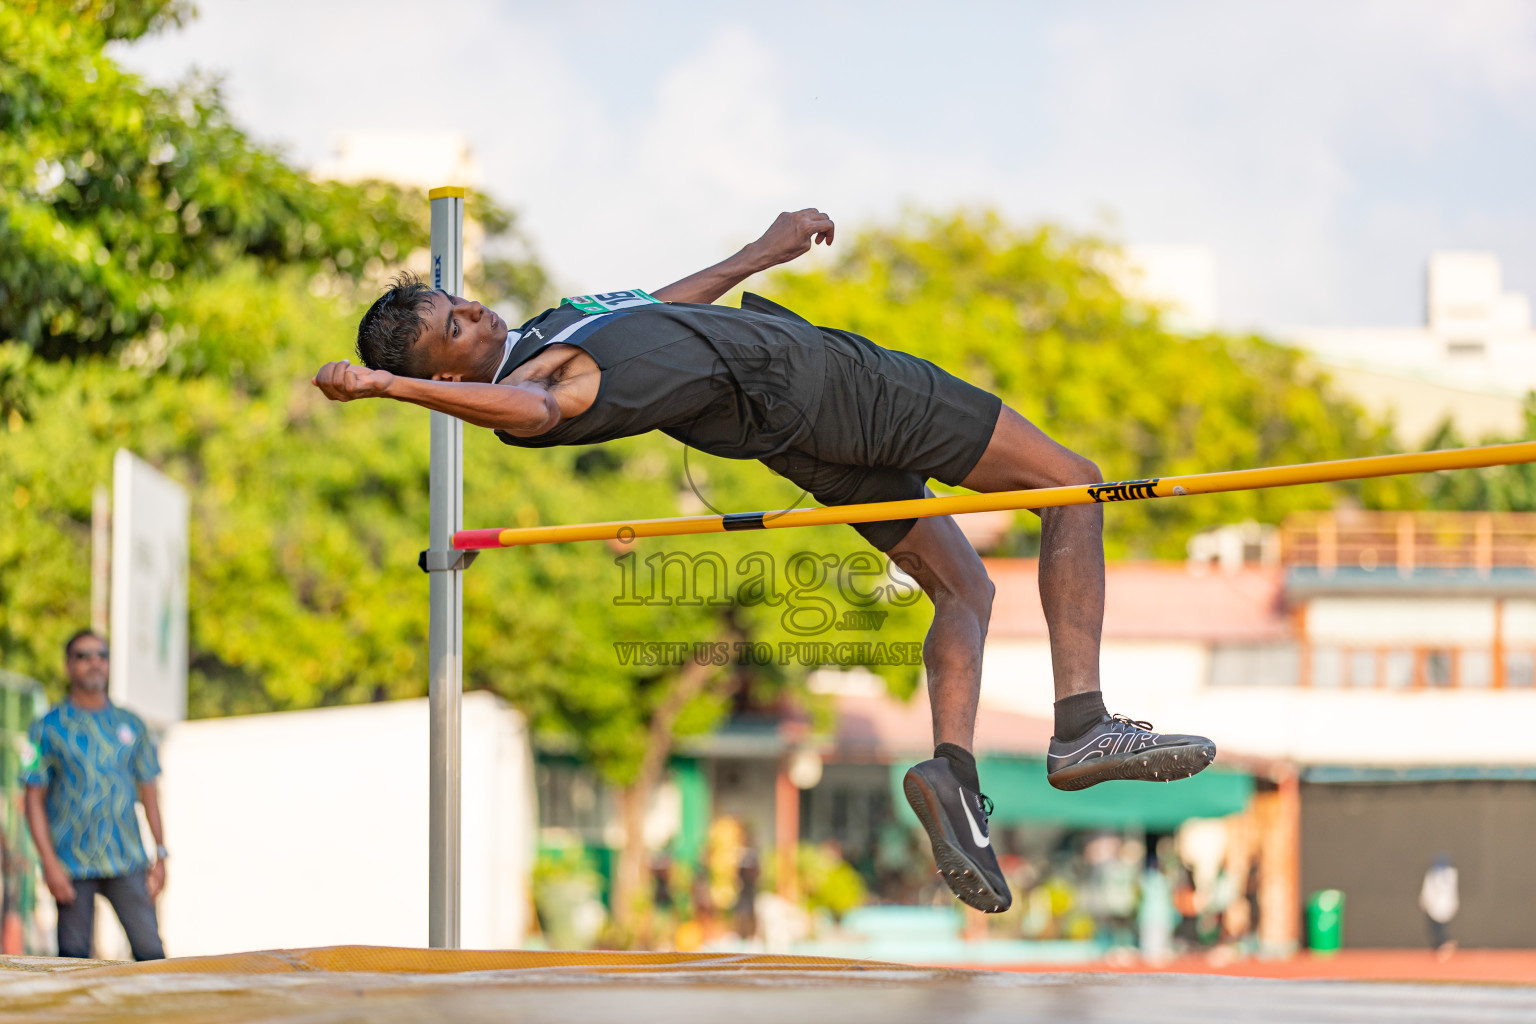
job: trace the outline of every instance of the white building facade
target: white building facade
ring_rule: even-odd
[[[1536,338],[1528,297],[1504,290],[1498,256],[1485,252],[1445,251],[1431,254],[1427,271],[1424,326],[1369,328],[1296,327],[1279,331],[1282,341],[1303,349],[1330,372],[1337,384],[1374,414],[1394,416],[1399,441],[1408,446],[1418,446],[1448,417],[1466,439],[1520,435],[1525,427],[1522,406],[1526,394],[1536,388]]]
[[[1208,734],[1218,744],[1218,761],[1289,765],[1270,774],[1299,778],[1299,893],[1341,888],[1351,902],[1346,945],[1411,946],[1423,941],[1416,896],[1424,871],[1436,856],[1447,853],[1461,869],[1464,889],[1459,938],[1467,945],[1522,947],[1536,943],[1536,925],[1506,911],[1511,902],[1536,901],[1536,878],[1517,854],[1536,843],[1536,748],[1528,727],[1536,708],[1536,515],[1468,513],[1338,513],[1297,515],[1281,530],[1280,557],[1269,562],[1110,565],[1101,670],[1107,707],[1168,731]],[[981,719],[998,710],[1049,717],[1053,700],[1049,643],[1032,560],[992,560],[987,567],[998,587],[983,674]]]

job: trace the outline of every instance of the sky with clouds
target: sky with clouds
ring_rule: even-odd
[[[236,119],[307,166],[323,164],[346,134],[424,128],[459,132],[473,145],[487,189],[517,209],[557,279],[571,290],[659,285],[724,256],[756,235],[778,210],[818,205],[847,227],[896,218],[905,207],[992,206],[1020,224],[1049,220],[1129,242],[1209,245],[1217,256],[1221,320],[1230,327],[1420,323],[1425,259],[1433,248],[1491,249],[1504,261],[1506,287],[1536,295],[1536,4],[1525,0],[1254,0],[1240,4],[1202,0],[975,3],[695,2],[529,4],[463,0],[407,4],[392,0],[200,0],[193,25],[117,50],[118,59],[160,82],[198,68],[221,75]]]

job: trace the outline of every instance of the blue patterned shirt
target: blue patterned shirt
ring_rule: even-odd
[[[29,734],[36,756],[25,778],[26,786],[46,788],[46,809],[55,850],[71,878],[119,877],[148,865],[135,809],[138,784],[156,778],[160,772],[155,746],[139,716],[109,703],[99,711],[82,710],[66,699],[33,724]]]

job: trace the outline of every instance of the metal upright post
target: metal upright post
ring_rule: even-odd
[[[462,572],[472,559],[452,550],[452,535],[462,527],[462,463],[463,423],[456,418],[434,410],[431,415],[430,480],[430,546],[419,562],[430,578],[429,659],[429,872],[428,945],[437,948],[457,948],[460,943],[462,612]],[[463,293],[463,187],[442,187],[429,191],[431,214],[431,285],[456,296]]]

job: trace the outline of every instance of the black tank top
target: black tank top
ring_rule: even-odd
[[[567,304],[528,320],[499,380],[527,361],[553,339],[575,326],[561,341],[579,346],[595,360],[602,374],[596,398],[586,411],[535,437],[517,437],[497,430],[498,437],[509,445],[533,448],[597,443],[656,430],[707,453],[733,458],[766,458],[808,438],[825,380],[825,348],[821,330],[785,308],[748,292],[740,309],[705,304],[646,304],[590,318]]]

